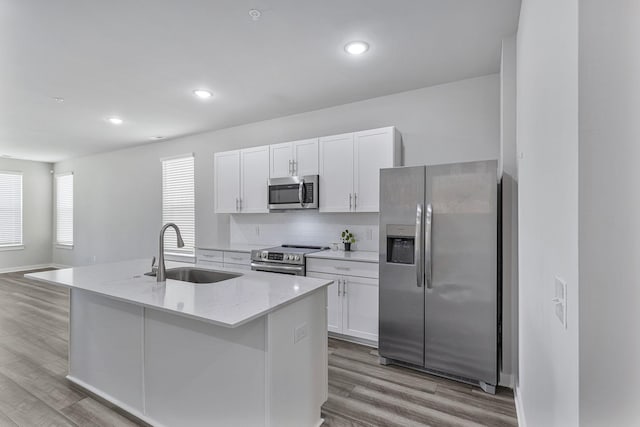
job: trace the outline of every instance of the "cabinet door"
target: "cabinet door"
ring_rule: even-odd
[[[285,177],[292,175],[292,143],[283,143],[279,144],[274,144],[269,146],[270,154],[270,170],[269,174],[270,178]]]
[[[267,200],[269,171],[269,145],[259,147],[241,150],[240,154],[241,162],[241,183],[240,212],[245,213],[268,213],[268,204]]]
[[[353,140],[353,133],[338,135],[319,139],[320,167],[319,191],[320,191],[319,210],[322,212],[350,212],[352,209],[352,200],[351,200],[353,188],[353,163],[354,159]]]
[[[292,142],[294,167],[294,175],[298,176],[313,175],[319,175],[319,157],[318,138],[305,140]]]
[[[396,143],[394,138],[395,134],[394,128],[390,127],[368,131],[357,132],[354,137],[354,207],[356,212],[379,212],[379,179],[380,169],[393,167],[398,164],[396,157]]]
[[[215,213],[233,213],[237,212],[237,201],[240,196],[240,152],[239,150],[225,152],[215,153],[214,158],[215,178]]]
[[[329,280],[334,280],[334,283],[329,286],[327,292],[327,308],[328,330],[329,332],[342,333],[342,298],[339,294],[339,287],[338,282],[342,277],[322,273],[308,272],[305,276]]]
[[[346,282],[343,288],[343,334],[378,342],[378,280],[351,276],[342,276]]]

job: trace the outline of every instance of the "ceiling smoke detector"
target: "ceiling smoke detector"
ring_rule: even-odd
[[[150,139],[153,140],[160,140],[165,138],[165,136],[151,136]]]
[[[52,97],[51,99],[55,101],[57,103],[64,103],[64,98],[60,97]]]
[[[260,18],[262,14],[259,10],[255,9],[252,9],[247,12],[253,21],[258,21]]]

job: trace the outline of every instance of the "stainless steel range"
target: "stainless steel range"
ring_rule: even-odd
[[[251,251],[251,269],[255,271],[260,271],[302,276],[306,275],[306,254],[329,249],[328,247],[318,246],[286,245],[282,246]]]

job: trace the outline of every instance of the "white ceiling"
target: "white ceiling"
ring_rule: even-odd
[[[520,0],[124,0],[0,0],[0,154],[32,160],[52,161],[149,142],[151,135],[175,137],[307,111],[402,91],[498,72],[501,38],[516,32]],[[360,57],[347,56],[342,47],[350,40],[365,40],[371,44],[371,50]],[[216,95],[207,102],[193,98],[192,89],[209,87]],[[109,124],[104,119],[115,114],[126,120],[120,127]],[[252,7],[262,11],[261,20],[253,22],[247,13]],[[64,97],[65,103],[56,103],[51,97]]]

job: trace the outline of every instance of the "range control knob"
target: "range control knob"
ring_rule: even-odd
[[[294,259],[296,260],[294,261],[299,261],[300,260],[300,256],[299,255],[295,255]]]

